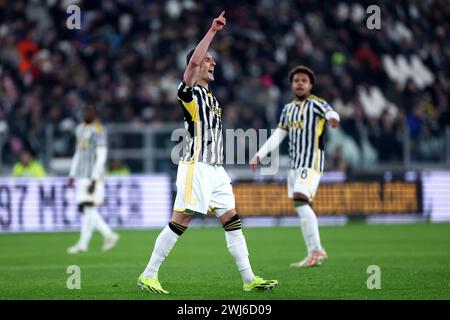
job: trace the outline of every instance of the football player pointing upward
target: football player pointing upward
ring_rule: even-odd
[[[324,140],[325,122],[335,129],[338,125],[340,119],[339,115],[334,111],[326,101],[311,94],[315,79],[313,71],[304,66],[296,66],[289,74],[291,89],[297,99],[285,105],[282,111],[278,127],[251,161],[250,165],[253,171],[263,158],[280,144],[287,135],[289,139],[289,155],[291,168],[288,174],[288,196],[293,199],[294,205],[300,218],[301,226],[308,253],[307,257],[301,261],[290,264],[295,267],[309,267],[319,265],[328,257],[321,244],[316,216],[311,207],[312,202],[317,190],[324,167]]]
[[[235,200],[230,179],[222,166],[223,162],[223,150],[221,108],[217,100],[209,89],[208,84],[214,80],[214,68],[216,64],[212,56],[208,51],[209,46],[216,33],[224,28],[226,21],[223,11],[219,17],[215,18],[210,29],[194,50],[187,55],[187,67],[178,90],[178,99],[184,114],[185,126],[188,132],[186,147],[178,167],[176,184],[177,188],[177,193],[171,220],[158,236],[149,262],[145,270],[138,279],[138,286],[153,293],[168,293],[161,286],[158,280],[158,269],[180,236],[186,231],[194,213],[206,214],[209,210],[213,211],[223,225],[228,248],[235,261],[242,278],[244,291],[262,291],[271,289],[277,286],[277,280],[265,280],[254,275],[251,268],[245,239],[241,229],[240,219],[235,209]]]

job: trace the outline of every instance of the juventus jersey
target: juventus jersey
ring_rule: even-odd
[[[183,151],[182,161],[187,162],[202,162],[210,164],[223,164],[223,144],[222,123],[221,116],[222,110],[217,100],[211,91],[197,84],[192,87],[187,86],[182,80],[178,88],[178,99],[183,109],[185,127],[187,131],[187,144]]]
[[[324,152],[325,118],[326,113],[332,111],[331,106],[324,100],[312,95],[303,100],[295,100],[285,105],[282,111],[278,127],[288,131],[289,143],[289,152],[290,164],[292,169],[305,168],[310,168],[322,173],[324,169]]]
[[[83,122],[76,126],[76,149],[75,151],[77,159],[74,177],[79,178],[90,178],[92,174],[96,159],[96,148],[102,146],[107,146],[107,135],[102,125],[97,121],[88,124]]]

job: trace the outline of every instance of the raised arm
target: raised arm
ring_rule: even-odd
[[[224,10],[218,17],[214,19],[212,24],[210,28],[206,34],[196,47],[182,78],[187,86],[193,86],[196,80],[201,63],[208,50],[209,46],[217,31],[219,31],[223,29],[226,23],[226,20],[224,16],[225,12]]]

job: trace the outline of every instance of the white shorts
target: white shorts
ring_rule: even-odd
[[[288,197],[293,198],[294,193],[301,193],[305,195],[312,201],[317,191],[320,182],[321,174],[314,169],[306,168],[300,168],[298,169],[293,169],[289,170],[288,175]]]
[[[103,179],[96,182],[94,193],[90,194],[88,192],[88,188],[91,183],[91,179],[87,178],[79,178],[75,180],[76,196],[76,203],[78,204],[86,202],[90,202],[97,206],[103,204],[104,201],[105,187]]]
[[[228,211],[235,208],[235,199],[231,184],[231,180],[222,166],[206,164],[201,162],[189,163],[181,163],[178,165],[177,180],[176,179],[177,192],[174,207],[174,211],[179,212],[184,212],[188,209],[199,213],[206,214],[212,210],[216,216],[219,217]]]

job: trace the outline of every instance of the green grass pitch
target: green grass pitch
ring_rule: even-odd
[[[243,292],[240,276],[226,247],[224,232],[220,227],[190,228],[180,239],[161,268],[159,278],[164,288],[172,293],[168,296],[154,295],[139,290],[136,285],[137,277],[146,265],[159,230],[141,231],[119,231],[122,239],[110,253],[101,253],[101,236],[95,235],[88,253],[72,256],[67,255],[65,250],[77,240],[78,233],[0,234],[0,299],[173,299],[177,300],[196,299],[229,300],[296,299],[450,299],[450,224],[422,224],[388,225],[351,224],[344,226],[321,226],[322,241],[328,252],[329,260],[321,267],[305,269],[296,269],[289,267],[290,263],[304,257],[305,249],[299,227],[244,228],[254,273],[264,277],[279,280],[279,287],[270,293]],[[81,269],[81,290],[70,290],[65,287],[69,276],[66,272],[68,265],[78,265]],[[368,265],[378,265],[381,269],[381,289],[367,290]]]

